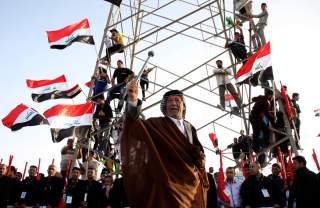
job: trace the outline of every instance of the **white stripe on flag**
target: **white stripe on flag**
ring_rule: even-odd
[[[76,30],[71,34],[70,35],[60,39],[54,42],[49,42],[50,46],[55,45],[67,45],[71,42],[76,38],[80,36],[93,36],[90,33],[90,29],[88,28],[83,28],[85,29],[80,29]]]
[[[75,117],[58,116],[54,116],[47,118],[51,128],[55,128],[64,129],[69,128],[73,126],[78,126],[91,125],[92,123],[93,114],[83,114],[83,115]]]
[[[252,74],[254,74],[258,72],[266,69],[271,66],[272,66],[271,59],[271,54],[264,56],[258,59],[256,59],[252,67]]]
[[[68,87],[66,83],[53,83],[53,84],[40,87],[36,88],[29,88],[32,92],[34,94],[45,94],[50,93],[56,91],[64,91],[68,90]]]
[[[21,112],[17,118],[14,122],[12,126],[19,123],[24,123],[29,121],[38,114],[40,114],[31,108],[28,108],[26,109],[22,112]]]

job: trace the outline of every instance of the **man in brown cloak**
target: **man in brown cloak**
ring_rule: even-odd
[[[161,104],[161,110],[165,117],[155,117],[144,120],[140,119],[139,115],[141,111],[141,101],[137,99],[138,91],[137,81],[133,80],[129,85],[128,90],[128,99],[121,142],[121,149],[123,162],[122,167],[123,172],[124,184],[130,207],[135,208],[141,208],[145,207],[152,208],[206,208],[206,198],[208,186],[208,181],[205,169],[205,157],[203,149],[197,137],[196,131],[194,127],[184,119],[186,108],[182,92],[177,90],[173,90],[164,94]]]

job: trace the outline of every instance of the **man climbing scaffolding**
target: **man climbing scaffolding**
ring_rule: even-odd
[[[225,69],[224,67],[223,69],[223,62],[220,60],[216,60],[217,68],[214,69],[214,73],[216,77],[217,84],[219,88],[220,103],[221,104],[217,106],[223,110],[225,109],[225,90],[227,90],[230,92],[234,99],[239,109],[240,107],[241,109],[241,104],[242,102],[237,93],[233,85],[232,85],[228,76],[231,75],[231,69],[229,68]]]

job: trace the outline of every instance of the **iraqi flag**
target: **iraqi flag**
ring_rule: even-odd
[[[122,0],[104,0],[119,7],[121,4]]]
[[[250,78],[254,79],[252,80],[253,85],[257,85],[258,79],[261,81],[264,80],[272,80],[273,78],[271,55],[270,42],[267,43],[260,48],[258,52],[251,56],[248,60],[239,70],[236,74],[235,79],[236,79],[236,83],[240,84],[245,82]]]
[[[94,108],[93,103],[90,103],[74,105],[56,105],[44,112],[44,115],[47,119],[50,125],[51,129],[52,138],[53,142],[59,142],[65,138],[70,137],[76,137],[80,139],[87,138],[91,127],[93,116],[93,112]]]
[[[320,117],[320,108],[315,110],[314,111],[316,117]]]
[[[231,94],[227,93],[225,95],[225,106],[228,107],[232,108],[233,107],[237,106],[236,102],[235,102],[234,98]]]
[[[16,131],[26,126],[34,126],[44,124],[48,124],[48,121],[40,114],[35,110],[32,108],[30,108],[23,104],[20,104],[15,108],[4,118],[2,120],[3,125],[9,128],[13,131]]]
[[[81,88],[77,85],[76,85],[70,89],[68,89],[66,79],[64,75],[61,76],[52,80],[26,80],[27,87],[32,91],[31,98],[32,96],[33,101],[37,102],[41,102],[52,99],[59,99],[63,98],[67,99],[71,99],[78,95],[81,91]]]
[[[90,32],[90,28],[88,19],[84,19],[78,23],[73,24],[65,27],[59,30],[51,31],[47,31],[48,41],[50,45],[50,48],[55,49],[63,49],[75,42],[80,42],[94,45],[94,42],[93,37]]]

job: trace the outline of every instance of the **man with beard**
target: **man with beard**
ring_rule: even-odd
[[[19,194],[18,204],[23,207],[27,206],[34,207],[32,206],[37,206],[39,205],[40,193],[40,182],[37,177],[37,172],[38,168],[36,166],[32,165],[31,165],[28,172],[29,174],[29,176],[24,179],[21,183]]]

